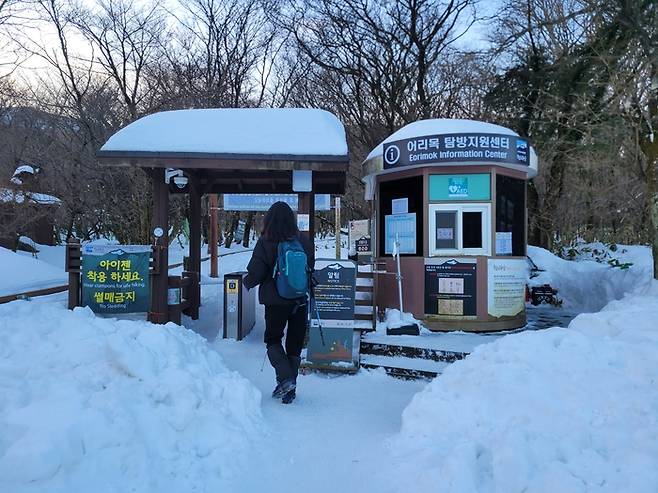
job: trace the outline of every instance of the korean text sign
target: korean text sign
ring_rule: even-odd
[[[82,306],[88,306],[96,313],[122,313],[145,312],[149,310],[149,263],[151,251],[151,246],[131,245],[84,245],[82,253]]]
[[[530,162],[530,146],[527,139],[512,135],[473,133],[458,133],[454,134],[432,135],[401,140],[384,144],[383,151],[384,168],[388,169],[397,167],[447,162],[496,162],[528,166]]]

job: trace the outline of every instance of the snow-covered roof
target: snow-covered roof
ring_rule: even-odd
[[[518,137],[517,133],[505,127],[490,123],[472,120],[460,119],[430,119],[413,122],[403,127],[389,136],[371,151],[363,163],[365,174],[369,175],[381,172],[390,172],[395,170],[382,171],[383,151],[385,144],[402,140],[429,136],[459,134],[493,134],[514,136]],[[530,146],[530,153],[529,166],[520,166],[504,163],[494,163],[497,165],[526,171],[529,177],[536,176],[538,163],[534,149]],[[439,163],[445,166],[466,164],[457,160],[453,163]],[[481,164],[487,164],[484,160]]]
[[[19,191],[3,188],[0,191],[0,202],[9,203],[7,202],[22,203],[26,200],[31,203],[46,205],[53,205],[62,203],[60,199],[51,195],[44,194],[40,193]]]
[[[239,109],[192,109],[160,112],[139,119],[114,134],[100,150],[99,156],[108,157],[114,154],[141,153],[218,155],[265,156],[346,156],[348,152],[344,127],[334,115],[324,110],[300,108],[243,108]]]
[[[517,136],[518,134],[507,128],[499,125],[478,121],[462,119],[430,119],[428,120],[421,120],[408,124],[392,134],[370,152],[365,161],[367,161],[377,156],[381,156],[383,151],[383,145],[390,142],[422,136],[461,133],[487,133]]]

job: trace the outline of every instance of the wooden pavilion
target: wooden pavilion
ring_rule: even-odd
[[[181,309],[194,319],[198,318],[200,301],[201,241],[201,199],[204,194],[245,193],[299,193],[299,214],[309,214],[309,228],[304,233],[314,240],[314,195],[318,193],[342,195],[345,191],[348,157],[344,128],[335,116],[323,110],[294,108],[251,108],[247,109],[195,109],[161,112],[144,117],[130,124],[113,135],[97,154],[100,164],[112,166],[135,166],[143,168],[151,177],[153,202],[152,229],[160,228],[165,233],[161,237],[153,236],[154,264],[151,279],[151,304],[148,319],[155,323],[165,323],[170,320],[167,299],[170,282],[168,274],[168,213],[170,192],[189,194],[189,219],[190,229],[189,264],[184,275],[189,295]],[[293,172],[297,170],[311,171],[311,186],[300,192],[293,187]]]

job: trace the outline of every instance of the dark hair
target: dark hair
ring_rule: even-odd
[[[266,213],[263,221],[262,236],[266,239],[272,241],[281,241],[290,239],[298,235],[299,233],[294,213],[287,203],[280,201],[273,204]]]

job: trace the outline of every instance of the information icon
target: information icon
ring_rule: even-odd
[[[390,145],[385,149],[384,156],[385,163],[389,165],[394,165],[399,161],[400,157],[400,152],[399,148],[395,145]]]

